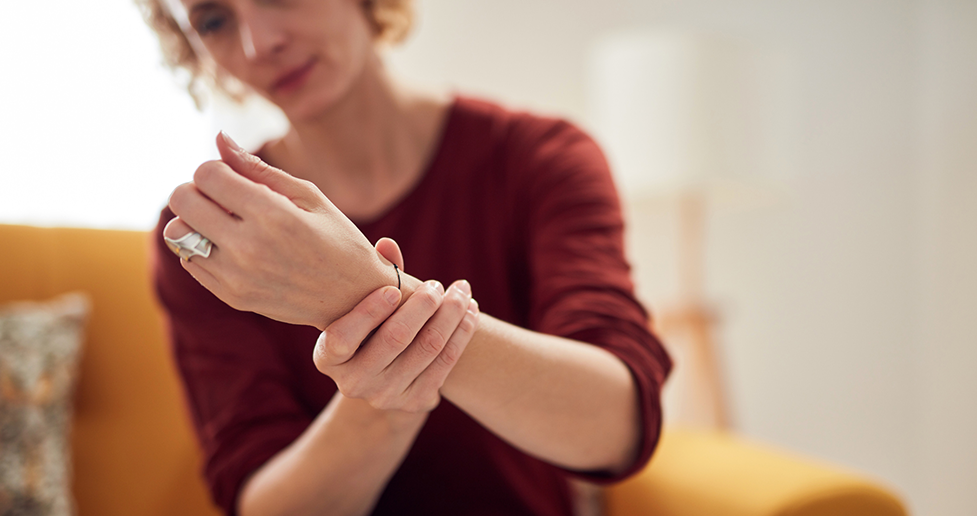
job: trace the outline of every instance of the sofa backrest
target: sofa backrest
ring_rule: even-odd
[[[160,313],[151,291],[148,266],[149,234],[144,232],[0,225],[0,303],[18,300],[43,300],[70,291],[84,291],[92,298],[92,312],[83,351],[73,419],[73,489],[80,516],[128,516],[215,515],[220,513],[210,502],[202,481],[200,455],[190,428],[179,385],[165,339]]]

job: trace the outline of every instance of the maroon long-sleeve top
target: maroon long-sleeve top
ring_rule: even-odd
[[[431,414],[407,456],[381,494],[374,515],[568,515],[572,513],[567,477],[575,474],[598,482],[616,480],[637,471],[648,461],[657,442],[661,424],[660,389],[672,363],[648,328],[646,312],[635,299],[623,248],[623,225],[618,200],[605,160],[593,140],[567,122],[507,110],[487,102],[458,97],[450,109],[440,145],[418,185],[378,220],[356,224],[371,242],[387,235],[401,244],[407,271],[416,277],[447,282],[467,278],[483,312],[523,328],[598,345],[620,358],[631,370],[639,395],[643,430],[639,455],[630,470],[614,477],[601,472],[570,472],[525,454],[496,436],[445,399]],[[337,391],[334,381],[318,372],[310,357],[319,332],[314,328],[290,325],[230,308],[198,284],[162,243],[162,228],[174,215],[166,208],[160,216],[154,272],[158,294],[167,311],[173,350],[205,459],[204,473],[216,503],[231,515],[244,478],[302,434]]]

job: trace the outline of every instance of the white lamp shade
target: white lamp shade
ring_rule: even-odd
[[[777,119],[780,101],[777,62],[771,55],[745,43],[686,32],[662,31],[615,35],[602,40],[592,49],[590,67],[590,102],[595,132],[604,145],[620,188],[630,197],[754,182],[759,178],[774,174],[778,166]]]

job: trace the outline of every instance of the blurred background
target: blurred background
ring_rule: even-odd
[[[671,423],[727,426],[747,436],[865,472],[900,492],[916,515],[977,515],[977,2],[970,0],[561,0],[497,0],[490,2],[419,0],[417,29],[405,45],[388,53],[390,67],[411,82],[442,87],[573,120],[603,143],[621,186],[629,220],[629,249],[639,293],[660,321],[690,321],[708,336],[706,343],[678,336],[670,344],[679,361],[666,415]],[[173,186],[189,179],[197,164],[214,156],[213,137],[222,128],[252,146],[283,128],[281,119],[256,102],[240,109],[218,98],[201,114],[163,66],[155,40],[129,0],[87,1],[8,2],[0,44],[0,152],[0,223],[150,229]],[[697,403],[713,416],[696,416]]]

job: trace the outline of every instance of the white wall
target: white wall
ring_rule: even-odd
[[[976,515],[977,455],[977,375],[967,373],[977,368],[977,299],[974,295],[977,214],[975,121],[977,26],[974,2],[941,0],[767,1],[693,0],[521,1],[470,2],[422,0],[421,25],[415,38],[394,56],[394,67],[412,77],[493,96],[512,104],[565,115],[587,125],[586,51],[596,38],[615,29],[679,27],[742,36],[781,48],[794,63],[786,139],[791,163],[784,177],[790,193],[782,202],[752,211],[715,212],[709,222],[708,289],[724,315],[720,336],[737,428],[745,434],[849,466],[879,478],[902,493],[918,515]],[[632,210],[632,248],[640,291],[653,307],[665,305],[675,288],[671,221],[667,206],[645,205]]]
[[[727,310],[722,337],[738,427],[747,434],[840,462],[881,477],[905,493],[912,493],[914,476],[915,423],[913,369],[914,249],[913,221],[915,80],[915,8],[913,2],[688,2],[663,4],[657,12],[663,22],[745,34],[781,44],[793,57],[796,72],[789,129],[794,140],[788,202],[773,209],[713,216],[709,272],[713,295]]]
[[[31,224],[112,227],[148,229],[154,225],[170,191],[181,182],[189,180],[197,165],[214,153],[208,118],[196,111],[192,103],[162,67],[157,44],[130,0],[76,2],[66,0],[50,2],[4,2],[4,28],[0,32],[0,62],[3,68],[0,84],[0,153],[4,158],[0,173],[0,221]]]
[[[930,514],[977,514],[977,369],[977,95],[977,2],[950,0],[925,0],[922,5],[920,136],[921,154],[918,188],[920,208],[920,270],[919,324],[917,358],[920,368],[920,440],[919,457],[921,505]]]

